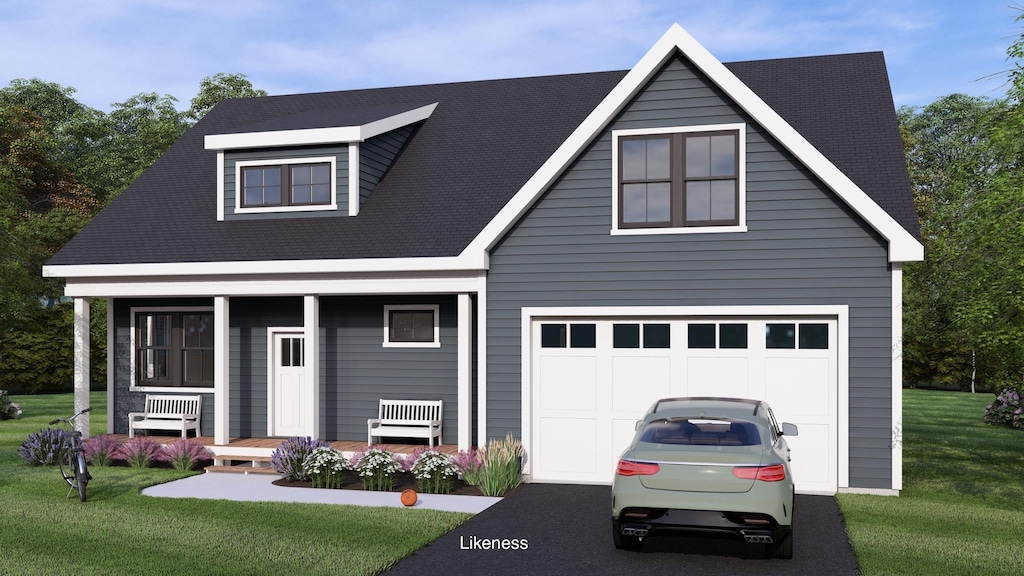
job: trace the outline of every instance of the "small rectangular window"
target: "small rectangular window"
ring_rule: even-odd
[[[239,208],[248,208],[310,206],[328,206],[332,204],[333,195],[332,160],[323,162],[297,161],[270,161],[265,165],[256,165],[251,161],[240,162],[239,175],[240,181],[238,187],[240,197]]]
[[[828,349],[828,324],[799,324],[799,349]]]
[[[748,332],[746,324],[719,324],[719,347],[723,349],[746,349],[748,346]]]
[[[652,349],[661,348],[666,349],[671,347],[670,328],[670,324],[645,324],[643,327],[643,347]]]
[[[613,347],[623,349],[636,348],[640,348],[640,324],[613,324]]]
[[[766,324],[766,349],[794,349],[796,346],[796,324]]]
[[[716,324],[688,324],[688,348],[695,349],[712,349],[716,348]]]
[[[384,347],[440,347],[439,330],[439,305],[384,305]]]
[[[570,327],[570,346],[573,348],[596,348],[596,324],[572,324]]]
[[[541,324],[541,348],[565,348],[567,345],[566,330],[566,324]]]
[[[174,387],[194,387],[209,388],[214,386],[214,337],[212,312],[188,311],[155,312],[140,310],[133,312],[135,318],[134,353],[135,370],[133,386]]]

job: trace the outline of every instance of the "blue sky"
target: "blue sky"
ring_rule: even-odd
[[[923,105],[954,91],[993,98],[1004,95],[1004,77],[983,79],[1006,69],[1005,49],[1022,30],[1006,0],[862,0],[858,1],[600,0],[454,2],[399,0],[326,1],[286,0],[3,0],[0,13],[0,86],[16,78],[37,78],[76,88],[75,98],[101,111],[142,91],[174,95],[185,109],[203,77],[220,72],[245,73],[256,87],[279,94],[620,69],[631,68],[675,21],[681,25],[722,62],[878,50],[885,52],[896,105]]]

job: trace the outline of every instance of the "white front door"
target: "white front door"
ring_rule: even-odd
[[[272,335],[272,352],[271,373],[269,377],[269,436],[301,436],[307,434],[304,418],[305,387],[304,338],[301,332],[277,332]]]

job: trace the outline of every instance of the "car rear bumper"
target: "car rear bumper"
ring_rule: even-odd
[[[613,517],[613,528],[621,535],[642,537],[659,535],[727,536],[753,543],[770,544],[781,541],[792,531],[792,527],[779,525],[770,515],[758,513],[677,509],[636,508],[624,508],[618,517]]]

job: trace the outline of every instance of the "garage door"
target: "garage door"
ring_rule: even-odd
[[[804,317],[712,318],[535,319],[532,323],[531,444],[530,472],[536,482],[610,483],[618,456],[633,437],[635,423],[658,398],[685,396],[716,396],[764,399],[770,404],[779,420],[799,425],[800,435],[788,439],[792,452],[792,468],[797,490],[804,493],[834,493],[837,489],[837,318]]]

